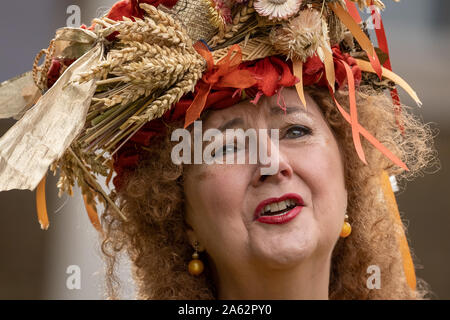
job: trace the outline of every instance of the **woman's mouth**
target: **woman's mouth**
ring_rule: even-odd
[[[263,201],[258,205],[255,211],[254,220],[264,223],[273,224],[278,224],[287,223],[298,215],[302,209],[304,205],[303,198],[302,200],[301,196],[295,193],[286,194],[279,198],[270,198]]]

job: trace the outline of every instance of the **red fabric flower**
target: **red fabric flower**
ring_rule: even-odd
[[[292,65],[290,61],[286,62],[275,56],[271,56],[257,61],[244,64],[243,68],[251,71],[254,75],[257,81],[256,88],[266,96],[273,96],[282,87],[289,87],[294,85],[299,81],[293,74],[292,69]]]
[[[196,83],[196,94],[191,104],[186,111],[185,122],[184,129],[200,117],[201,113],[205,107],[209,96],[213,90],[228,90],[231,88],[242,89],[246,89],[255,85],[256,81],[251,71],[245,69],[240,67],[242,63],[242,52],[240,46],[236,44],[230,47],[226,56],[216,64],[210,51],[206,44],[199,40],[194,46],[195,50],[207,61],[207,69],[202,78]]]

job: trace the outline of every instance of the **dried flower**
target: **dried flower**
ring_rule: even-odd
[[[322,24],[324,23],[320,14],[317,10],[311,9],[307,9],[300,12],[298,16],[292,19],[282,27],[272,30],[270,37],[271,42],[274,47],[289,58],[295,58],[304,61],[315,53],[317,49],[322,43],[323,33]]]
[[[303,0],[255,0],[254,5],[255,10],[257,11],[259,15],[264,16],[268,16],[269,19],[286,19],[292,16],[297,13]]]

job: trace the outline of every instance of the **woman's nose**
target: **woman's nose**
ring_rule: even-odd
[[[273,182],[274,184],[278,184],[284,180],[289,178],[293,175],[293,170],[291,166],[287,155],[279,147],[278,135],[274,135],[272,134],[265,139],[260,137],[258,148],[257,166],[252,179],[252,183],[255,188],[264,182]]]

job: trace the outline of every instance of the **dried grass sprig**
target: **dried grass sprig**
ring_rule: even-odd
[[[67,149],[69,154],[72,158],[72,162],[76,164],[76,166],[72,166],[75,170],[74,174],[81,189],[83,194],[90,195],[92,189],[96,191],[101,197],[97,195],[97,199],[102,202],[107,202],[119,215],[124,221],[128,221],[126,217],[112,199],[105,193],[103,189],[99,184],[96,179],[92,174],[94,168],[90,167],[89,169],[87,166],[74,151],[71,146]]]

